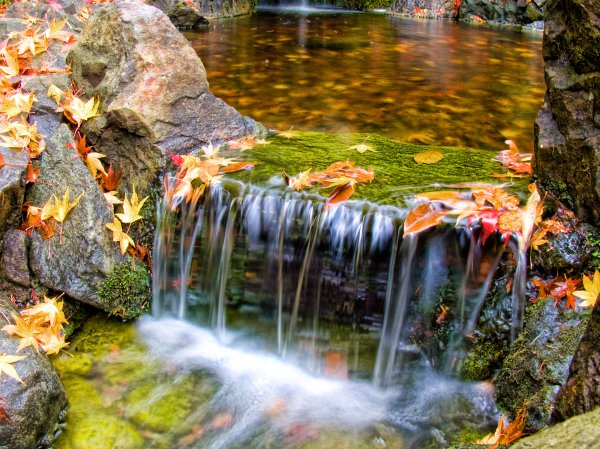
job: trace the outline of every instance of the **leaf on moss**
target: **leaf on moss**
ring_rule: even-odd
[[[417,164],[434,164],[442,160],[444,157],[443,153],[439,150],[435,149],[431,149],[424,152],[419,153],[414,156],[414,159]]]

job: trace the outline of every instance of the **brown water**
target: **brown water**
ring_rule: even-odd
[[[506,138],[514,139],[524,151],[533,148],[533,122],[542,103],[545,89],[541,51],[541,33],[494,29],[448,21],[414,20],[368,13],[277,11],[263,10],[251,17],[214,22],[206,29],[186,34],[204,63],[212,91],[231,105],[270,128],[338,132],[366,132],[415,143],[469,146],[488,149],[502,149]]]

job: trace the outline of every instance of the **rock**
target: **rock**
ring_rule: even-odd
[[[28,152],[7,148],[0,146],[0,153],[4,161],[4,166],[0,168],[0,197],[3,201],[0,201],[0,235],[3,235],[7,229],[21,225],[21,206],[23,202],[25,191],[25,176],[28,159]]]
[[[160,10],[135,0],[121,0],[100,9],[93,15],[67,59],[71,63],[74,81],[89,94],[101,97],[110,126],[126,130],[133,135],[146,137],[161,150],[156,156],[170,151],[184,152],[210,142],[218,142],[243,136],[255,131],[255,123],[246,118],[210,93],[203,65],[191,46]]]
[[[100,189],[81,159],[73,159],[74,151],[66,147],[73,141],[71,132],[66,125],[61,125],[47,142],[47,148],[41,157],[41,175],[28,197],[29,204],[41,207],[55,194],[60,200],[68,187],[71,202],[83,191],[79,204],[72,209],[64,221],[61,245],[58,233],[49,240],[42,240],[38,232],[33,232],[30,254],[31,270],[42,284],[49,288],[64,292],[70,297],[97,307],[101,307],[98,297],[98,287],[118,262],[122,260],[118,247],[112,240],[109,231],[105,229],[105,224],[113,221],[113,214]]]
[[[199,26],[208,24],[208,20],[201,14],[199,9],[193,9],[187,4],[180,1],[172,0],[155,0],[148,3],[158,8],[166,14],[174,25],[179,28],[195,28]]]
[[[516,23],[516,1],[512,0],[463,0],[460,5],[458,12],[458,16],[460,20],[470,20],[475,16],[487,21],[506,22]]]
[[[569,376],[567,381],[558,392],[554,406],[553,416],[558,420],[563,420],[578,414],[588,412],[600,406],[600,303],[598,303],[593,311],[592,316],[569,369]]]
[[[27,254],[27,237],[25,232],[11,228],[4,236],[3,241],[3,249],[0,261],[0,274],[8,280],[23,287],[30,287],[31,285]]]
[[[590,245],[589,237],[598,235],[598,232],[592,226],[585,224],[577,224],[574,229],[568,232],[560,233],[556,235],[549,233],[545,237],[548,243],[542,246],[536,251],[530,251],[530,261],[533,266],[541,267],[547,273],[570,273],[574,271],[581,272],[585,266],[589,263],[595,248]]]
[[[598,167],[600,163],[600,100],[600,29],[600,4],[594,0],[549,0],[546,7],[545,27],[543,49],[547,90],[544,105],[537,118],[535,129],[536,138],[535,145],[534,172],[539,178],[543,187],[565,202],[581,218],[594,224],[600,223],[600,181],[598,177]]]
[[[510,449],[561,449],[566,448],[589,449],[597,449],[600,439],[600,406],[594,410],[585,414],[572,418],[565,422],[544,430],[529,437],[523,439],[514,444]]]
[[[511,348],[495,381],[497,401],[500,408],[509,412],[512,418],[523,404],[527,405],[526,427],[528,431],[537,431],[547,426],[551,419],[551,405],[561,385],[566,381],[571,360],[577,348],[590,314],[583,312],[576,313],[569,310],[562,310],[554,306],[553,301],[541,300],[528,306],[525,317],[525,327]]]
[[[87,5],[86,0],[59,0],[54,2],[52,6],[42,2],[15,2],[10,5],[6,13],[6,17],[23,19],[28,15],[46,20],[57,20],[67,19],[70,27],[78,29],[83,25],[75,15],[78,10]]]
[[[54,111],[59,107],[52,99],[47,96],[48,87],[54,85],[64,91],[72,84],[67,74],[53,74],[49,75],[34,76],[27,78],[22,81],[22,86],[25,91],[34,91],[37,101],[33,103],[31,114],[29,118],[30,122],[36,124],[38,133],[50,137],[62,122],[60,115]]]
[[[7,423],[0,420],[0,447],[14,449],[31,449],[38,445],[51,443],[56,425],[66,414],[68,405],[64,390],[55,371],[45,355],[38,353],[31,347],[26,347],[17,354],[26,357],[12,365],[25,384],[21,384],[12,378],[3,374],[0,378],[0,398],[3,398],[3,406],[6,411],[11,423]],[[4,332],[0,332],[0,353],[15,355],[18,347],[18,338],[9,336]],[[18,313],[4,292],[0,292],[0,309],[5,317]]]
[[[456,17],[456,11],[455,2],[452,0],[444,0],[440,1],[430,0],[395,0],[392,4],[389,10],[393,13],[398,14],[415,16],[436,17]]]
[[[212,19],[252,14],[257,4],[257,0],[220,0],[209,2],[194,0],[192,8],[188,3],[178,0],[149,0],[147,3],[161,9],[170,18],[174,25],[178,27],[189,28],[200,26],[208,23],[208,19]]]

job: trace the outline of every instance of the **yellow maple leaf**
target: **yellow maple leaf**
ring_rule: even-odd
[[[123,205],[123,213],[116,214],[122,223],[132,223],[139,220],[143,218],[139,213],[144,204],[148,198],[147,196],[139,202],[138,196],[136,192],[135,187],[133,187],[133,192],[130,200],[125,193]]]
[[[52,217],[57,221],[62,223],[68,214],[78,203],[83,194],[83,192],[71,202],[70,201],[69,188],[67,188],[61,200],[59,200],[57,196],[53,194],[53,202],[49,199],[42,209],[42,220],[46,220],[47,218]]]
[[[48,322],[51,327],[53,327],[57,324],[67,323],[67,321],[62,310],[63,306],[63,302],[61,301],[57,302],[58,297],[49,298],[44,295],[44,302],[41,302],[33,306],[25,308],[21,313],[22,317],[39,318],[44,322]]]
[[[94,179],[98,177],[98,172],[100,172],[107,177],[107,174],[100,159],[107,157],[103,154],[95,152],[89,152],[86,157],[86,163]]]
[[[348,151],[356,150],[359,154],[362,154],[368,151],[372,152],[376,152],[377,150],[373,147],[364,143],[354,145],[347,148]]]
[[[417,164],[433,164],[438,162],[444,158],[443,154],[440,150],[432,149],[416,154],[413,158]]]
[[[68,344],[65,340],[63,335],[58,336],[53,333],[49,332],[48,337],[42,344],[42,348],[47,355],[57,354],[60,350],[68,346]]]
[[[67,21],[66,19],[57,22],[54,18],[52,22],[48,23],[48,28],[44,34],[47,39],[59,40],[63,42],[68,42],[74,34],[71,33],[63,30],[63,29]]]
[[[98,110],[100,105],[100,100],[92,98],[85,102],[75,95],[71,94],[72,95],[64,95],[64,100],[60,107],[56,110],[59,112],[62,111],[67,119],[78,126],[82,124],[82,122],[96,116],[99,116]]]
[[[37,100],[32,91],[26,94],[22,93],[20,89],[16,89],[14,93],[5,96],[0,99],[0,113],[6,114],[9,119],[17,116],[22,113],[28,114],[30,111],[34,101],[38,101]]]
[[[51,85],[50,85],[47,91],[47,95],[52,99],[53,99],[55,103],[60,104],[62,97],[62,96],[66,93],[53,84]]]
[[[15,51],[9,51],[8,49],[4,49],[0,51],[0,55],[4,61],[5,65],[0,65],[0,69],[5,75],[9,77],[13,77],[19,75],[20,71],[20,67],[18,59],[18,56]]]
[[[16,335],[20,337],[19,345],[17,352],[26,347],[31,346],[39,353],[39,344],[37,340],[36,335],[40,333],[40,329],[33,322],[23,319],[19,316],[12,314],[15,324],[9,325],[5,325],[2,329],[10,335]]]
[[[16,370],[12,365],[14,363],[23,359],[26,356],[9,355],[1,352],[0,357],[0,377],[2,373],[4,373],[13,378],[21,383],[24,383],[18,374]]]
[[[306,170],[306,171],[299,173],[297,177],[289,177],[288,182],[288,186],[296,190],[301,190],[306,187],[308,188],[312,187],[311,169]]]
[[[113,232],[113,242],[119,242],[121,253],[124,255],[129,245],[135,248],[135,244],[131,237],[122,230],[121,222],[116,216],[111,223],[107,223],[106,227]]]
[[[106,192],[103,194],[107,202],[113,207],[118,204],[123,204],[123,201],[119,199],[116,195],[118,191],[108,191],[110,192]]]
[[[573,292],[573,295],[583,300],[583,301],[579,303],[579,307],[592,307],[596,304],[598,297],[600,294],[600,273],[597,269],[594,274],[592,280],[587,276],[583,276],[583,285],[585,290],[581,290]]]
[[[37,133],[37,124],[30,124],[25,120],[22,117],[20,121],[13,121],[3,124],[0,130],[0,138],[2,139],[4,146],[16,149],[28,149],[31,158],[37,157],[45,149],[45,144],[43,140],[43,136]]]

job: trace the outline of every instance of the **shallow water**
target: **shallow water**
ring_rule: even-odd
[[[514,139],[523,151],[533,149],[533,123],[543,101],[545,89],[541,51],[541,33],[493,29],[448,21],[414,20],[369,13],[278,11],[262,10],[251,17],[213,22],[207,29],[186,33],[204,63],[212,91],[231,105],[270,128],[338,132],[378,133],[387,137],[415,143],[464,146],[500,150],[506,138]]]
[[[67,423],[54,449],[93,449],[190,448],[223,449],[245,448],[260,449],[355,449],[444,447],[449,441],[460,441],[460,432],[478,433],[489,429],[497,417],[489,386],[479,383],[464,383],[436,374],[426,366],[415,366],[403,387],[381,390],[363,381],[351,380],[340,374],[341,361],[328,360],[329,367],[338,366],[337,375],[319,376],[265,352],[261,339],[246,333],[228,333],[223,344],[208,330],[178,320],[143,318],[138,326],[97,317],[88,321],[72,341],[70,349],[53,360],[67,391],[71,406]],[[352,332],[347,329],[337,337],[344,342]]]

